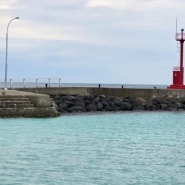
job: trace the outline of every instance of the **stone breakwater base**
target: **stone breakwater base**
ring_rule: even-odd
[[[52,101],[49,95],[39,94],[27,92],[12,90],[0,90],[0,117],[55,117],[59,114],[56,109],[55,105]]]
[[[100,95],[84,95],[86,96],[78,95],[60,95],[62,96],[57,95],[53,97],[57,105],[58,109],[59,112],[64,113],[88,112],[92,112],[101,111],[105,112],[110,111],[159,111],[157,110],[165,111],[184,111],[185,109],[185,99],[163,98],[155,98],[150,102],[149,102],[142,98],[125,97],[125,98],[116,97]]]
[[[154,111],[158,110],[167,111],[181,111],[185,110],[185,90],[158,89],[130,89],[122,88],[118,89],[114,88],[94,88],[76,87],[70,88],[72,87],[66,88],[68,87],[62,88],[43,88],[27,89],[23,89],[24,91],[47,94],[51,96],[57,105],[58,111],[62,113],[88,112],[103,111],[134,111],[147,110]]]

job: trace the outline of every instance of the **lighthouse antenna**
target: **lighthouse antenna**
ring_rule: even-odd
[[[176,17],[176,38],[177,36],[178,24],[178,17]],[[176,44],[177,42],[177,51],[178,53],[180,48],[179,47],[179,42],[177,40]]]
[[[178,24],[178,18],[176,16],[176,32],[177,34]]]

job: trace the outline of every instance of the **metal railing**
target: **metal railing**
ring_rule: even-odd
[[[7,87],[10,88],[34,88],[55,87],[61,87],[61,78],[42,78],[30,79],[22,78],[24,79],[12,78],[7,81]],[[0,88],[3,88],[4,86],[4,80],[0,80]]]
[[[176,33],[176,35],[175,36],[177,41],[184,40],[185,40],[185,33]]]
[[[159,89],[163,89],[167,88],[167,85],[156,85],[138,84],[117,84],[91,83],[68,83],[62,82],[62,79],[60,78],[27,78],[29,79],[23,78],[24,79],[18,78],[12,78],[7,80],[7,87],[8,89],[17,88],[49,88],[72,87],[83,87],[102,88],[134,88],[149,89],[153,89],[154,87]],[[5,88],[4,79],[0,79],[0,88]]]
[[[173,71],[180,71],[182,69],[178,66],[174,66],[176,67],[173,67]],[[184,66],[183,69],[184,71]]]
[[[173,66],[173,71],[180,71],[180,67],[176,66],[174,68]]]

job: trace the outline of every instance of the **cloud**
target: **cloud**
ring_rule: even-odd
[[[131,10],[139,10],[141,11],[146,10],[144,11],[151,10],[161,9],[172,8],[178,8],[182,5],[185,5],[185,3],[184,1],[168,0],[139,0],[141,1],[133,0],[126,1],[120,0],[115,1],[113,0],[90,0],[87,2],[87,6],[90,7],[99,7],[103,6],[110,7],[114,9]]]
[[[15,15],[20,17],[20,22],[16,24],[16,28],[11,25],[11,29],[10,31],[14,33],[14,37],[19,38],[47,39],[52,40],[58,39],[61,40],[71,40],[81,42],[83,43],[102,44],[103,40],[95,35],[91,34],[88,29],[88,22],[91,15],[87,14],[87,19],[86,16],[86,6],[85,8],[86,1],[82,0],[74,1],[76,0],[64,1],[61,2],[57,0],[50,2],[46,2],[42,0],[38,1],[28,1],[26,2],[22,0],[19,0],[10,2],[9,3],[10,8],[18,7],[10,12]],[[7,18],[4,22],[4,29],[7,23],[10,19]]]
[[[3,10],[10,10],[15,8],[13,6],[16,1],[17,0],[1,0],[0,5],[0,9]]]
[[[147,82],[156,83],[165,83],[169,82],[172,66],[179,61],[175,59],[176,53],[176,43],[174,38],[175,28],[175,18],[179,14],[179,28],[183,23],[185,2],[181,0],[115,0],[55,0],[49,1],[41,0],[37,1],[15,0],[2,0],[0,3],[0,14],[2,18],[0,21],[1,26],[0,39],[0,54],[4,58],[6,28],[9,20],[14,17],[19,16],[21,20],[16,20],[12,22],[9,28],[9,54],[10,65],[9,67],[11,76],[26,76],[30,75],[37,76],[46,76],[51,75],[62,76],[67,81],[95,81],[118,83],[124,81],[131,83],[143,83]],[[3,70],[3,64],[0,64],[0,69]],[[28,73],[29,68],[32,72]],[[1,70],[0,74],[4,74]]]
[[[98,1],[78,0],[61,1],[55,0],[51,2],[49,1],[45,2],[44,0],[36,1],[28,1],[19,0],[10,2],[16,7],[20,7],[18,9],[11,12],[15,12],[16,16],[20,16],[20,22],[16,23],[16,27],[11,27],[12,33],[13,31],[15,37],[39,39],[46,39],[53,40],[57,39],[62,40],[73,40],[74,42],[89,43],[99,45],[108,45],[115,44],[120,45],[120,38],[116,37],[123,31],[123,37],[128,29],[132,35],[133,31],[131,30],[140,31],[158,30],[160,26],[161,28],[160,19],[157,14],[154,18],[151,12],[142,14],[139,12],[135,11],[135,13],[131,12],[123,12],[120,10],[117,11],[100,6],[100,5],[105,3],[111,7],[124,7],[128,4],[133,7],[143,7],[146,3],[149,4],[157,1],[142,1],[139,3],[136,1],[113,1],[109,0],[103,1],[104,0]],[[94,9],[93,7],[89,5],[94,5]]]

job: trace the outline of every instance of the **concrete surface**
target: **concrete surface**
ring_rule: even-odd
[[[72,95],[78,94],[79,95],[100,95],[111,96],[122,97],[126,97],[143,98],[147,100],[151,100],[152,98],[159,97],[166,97],[181,98],[185,98],[185,90],[165,89],[137,89],[119,88],[121,89],[115,88],[98,88],[78,87],[68,87],[64,88],[60,87],[62,88],[26,88],[16,89],[22,91],[38,93],[52,95],[59,95],[63,94]]]
[[[58,114],[54,105],[53,107],[53,103],[49,95],[35,93],[22,91],[12,90],[0,90],[0,103],[2,103],[2,108],[0,108],[0,117],[46,117],[53,117],[58,116]],[[33,105],[33,107],[28,106],[24,105],[24,101],[18,100],[24,97],[27,97]],[[11,103],[16,105],[16,106],[9,107]],[[17,106],[18,104],[22,104],[22,106]]]

